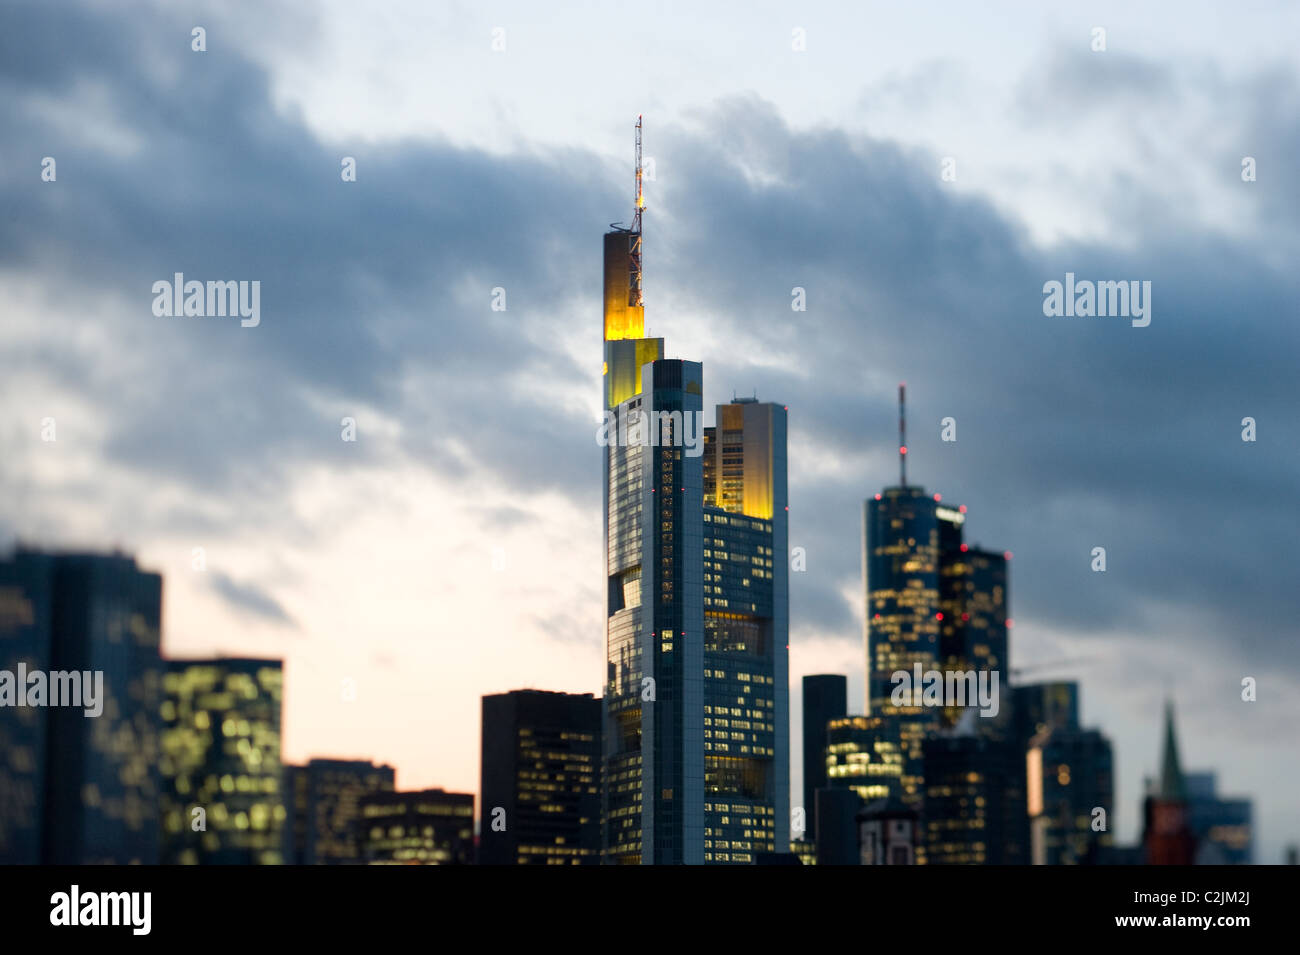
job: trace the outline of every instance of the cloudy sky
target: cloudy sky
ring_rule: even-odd
[[[752,392],[790,406],[791,543],[807,549],[807,572],[791,574],[791,673],[847,672],[853,710],[863,710],[860,501],[896,478],[895,385],[909,383],[909,478],[968,508],[968,540],[1012,552],[1013,663],[1029,678],[1079,678],[1085,722],[1109,732],[1117,746],[1120,840],[1136,837],[1142,776],[1157,769],[1162,698],[1176,698],[1185,767],[1218,771],[1221,791],[1255,797],[1258,861],[1273,862],[1300,836],[1296,613],[1300,278],[1300,82],[1294,52],[1300,9],[1289,3],[905,4],[635,4],[620,12],[579,4],[36,2],[6,3],[0,48],[0,542],[125,549],[164,575],[167,652],[273,655],[287,661],[285,756],[368,756],[397,765],[399,785],[477,789],[479,696],[522,686],[599,693],[602,668],[600,234],[631,213],[632,124],[645,114],[647,322],[672,355],[704,361],[707,405]],[[1045,317],[1042,285],[1065,276],[1152,282],[1152,322]],[[152,285],[179,272],[191,279],[260,281],[262,322],[155,316]],[[957,419],[957,442],[939,440],[943,417]],[[1107,548],[1107,572],[1089,570],[1095,546]],[[807,289],[807,312],[790,310],[793,287]],[[1258,701],[1240,699],[1245,676],[1258,680]],[[356,159],[357,182],[342,181],[343,156]],[[342,418],[355,418],[357,441],[341,441]],[[193,27],[206,29],[206,52],[191,50]],[[1255,418],[1257,441],[1242,441],[1242,418]]]

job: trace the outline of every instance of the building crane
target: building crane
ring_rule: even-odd
[[[1009,668],[1009,675],[1015,679],[1026,674],[1040,671],[1065,667],[1071,667],[1095,661],[1096,657],[1076,657],[1055,660],[1044,663],[1037,663],[1022,667],[1015,667]]]

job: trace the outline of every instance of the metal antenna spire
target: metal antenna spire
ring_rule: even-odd
[[[642,187],[642,117],[639,113],[635,131],[635,207],[631,230],[629,273],[629,291],[628,306],[643,307],[641,243],[642,239],[642,214],[645,204]]]
[[[900,383],[899,388],[899,452],[900,474],[900,487],[906,487],[906,457],[907,451],[905,433],[905,383]]]

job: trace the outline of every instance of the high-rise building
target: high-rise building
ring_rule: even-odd
[[[481,733],[481,792],[478,858],[479,864],[594,864],[600,862],[600,807],[601,701],[590,694],[579,695],[535,690],[522,690],[483,697]]]
[[[604,441],[607,578],[606,680],[603,701],[602,859],[611,863],[751,863],[758,853],[784,852],[789,841],[787,494],[785,407],[749,399],[719,407],[711,437],[704,438],[702,365],[663,357],[663,339],[645,338],[640,266],[642,197],[638,186],[634,227],[608,232],[604,247],[605,403],[609,441]],[[711,484],[705,500],[705,470]]]
[[[1030,740],[1046,730],[1053,728],[1077,729],[1080,725],[1077,683],[1070,681],[1016,685],[1012,691],[1012,704],[1016,735],[1027,745]]]
[[[705,496],[703,514],[704,655],[705,863],[748,863],[756,852],[783,852],[789,839],[788,616],[786,408],[752,398],[717,406],[712,448],[716,481],[711,496]]]
[[[379,792],[393,792],[395,787],[395,769],[391,766],[366,761],[316,758],[303,765],[286,765],[284,787],[287,815],[285,833],[285,863],[299,865],[336,865],[359,864],[362,858],[359,840],[360,802],[364,795]]]
[[[898,735],[889,718],[877,716],[847,716],[831,720],[827,723],[824,770],[826,777],[824,788],[848,788],[854,790],[863,804],[901,797],[901,780],[905,759],[898,742]]]
[[[1213,865],[1250,865],[1253,860],[1252,802],[1245,798],[1224,798],[1217,795],[1215,774],[1211,772],[1188,772],[1185,777],[1188,799],[1189,823],[1197,844],[1195,863]]]
[[[1114,819],[1113,760],[1110,742],[1100,731],[1065,725],[1048,725],[1029,742],[1026,757],[1027,798],[1031,841],[1030,862],[1039,865],[1102,864],[1113,844]]]
[[[1166,702],[1164,736],[1161,771],[1158,781],[1152,785],[1144,801],[1143,843],[1147,865],[1192,865],[1195,859],[1196,841],[1190,824],[1186,781],[1181,768],[1174,725],[1173,703]]]
[[[247,865],[282,863],[286,813],[280,750],[282,711],[282,661],[271,659],[219,658],[167,661],[163,685],[161,753],[162,863],[169,864]]]
[[[46,771],[47,709],[40,707],[16,706],[17,700],[6,700],[0,716],[0,784],[0,865],[39,864],[43,857],[43,827]],[[21,551],[0,563],[0,673],[17,676],[22,666],[31,672],[49,667],[52,626],[54,578],[50,556]]]
[[[360,802],[359,843],[363,863],[371,865],[395,864],[447,865],[472,863],[474,853],[473,838],[474,794],[445,792],[442,788],[410,792],[373,792],[362,796]]]
[[[19,663],[29,675],[39,671],[48,682],[58,673],[62,690],[101,688],[91,716],[83,706],[0,706],[0,739],[6,743],[6,765],[0,768],[0,801],[14,809],[0,823],[0,860],[52,864],[148,864],[158,862],[159,712],[162,664],[160,659],[161,575],[141,571],[132,558],[123,555],[53,554],[21,550],[0,564],[0,660],[4,669],[16,674]]]
[[[815,825],[816,865],[861,865],[858,823],[856,818],[863,807],[863,801],[854,790],[847,788],[827,788],[818,790],[815,796]]]
[[[896,705],[890,699],[896,685],[891,676],[897,671],[911,672],[918,663],[924,673],[940,664],[940,559],[938,502],[918,486],[889,487],[865,503],[863,561],[866,604],[867,681],[868,711],[872,716],[889,717],[897,730],[904,759],[900,796],[905,803],[919,810],[923,797],[923,742],[941,727],[941,709],[911,703]]]
[[[802,729],[803,801],[808,835],[815,833],[815,791],[827,785],[826,755],[827,737],[827,725],[830,721],[847,715],[847,677],[839,674],[806,675],[802,679]]]
[[[1024,818],[1025,787],[1023,765],[1006,741],[987,735],[943,733],[924,740],[924,803],[921,811],[925,864],[1003,865],[1024,863],[1025,839],[1019,829]]]

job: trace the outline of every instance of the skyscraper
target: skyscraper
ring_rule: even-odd
[[[701,363],[663,358],[663,340],[644,338],[641,262],[640,122],[634,226],[606,233],[604,247],[606,572],[608,598],[603,726],[602,859],[614,863],[748,863],[760,852],[785,852],[789,839],[787,494],[785,408],[751,399],[721,406],[706,452],[702,408],[703,383]],[[705,470],[711,482],[705,501]]]
[[[359,839],[360,803],[363,796],[377,792],[394,792],[395,772],[393,767],[368,761],[314,758],[302,766],[286,765],[284,787],[287,815],[285,830],[285,863],[301,865],[340,865],[360,863],[362,859]]]
[[[282,685],[282,662],[273,659],[219,658],[167,662],[162,707],[161,775],[162,863],[227,865],[280,864],[283,860],[283,837],[286,814],[280,753]]]
[[[598,864],[600,845],[599,811],[600,807],[601,701],[590,694],[579,695],[533,690],[522,690],[482,697],[481,794],[478,860],[480,864]]]
[[[802,807],[805,811],[808,835],[815,833],[815,791],[826,786],[826,758],[827,724],[831,719],[847,716],[847,677],[839,674],[805,675],[802,680],[803,798]]]
[[[921,814],[926,864],[1002,865],[1024,863],[1025,840],[1022,831],[1025,796],[1023,765],[1004,741],[994,736],[945,732],[924,740],[924,800]]]
[[[132,558],[123,555],[51,554],[20,550],[0,566],[0,659],[23,663],[30,672],[78,674],[103,682],[98,716],[73,706],[0,706],[0,738],[13,744],[7,767],[0,769],[0,799],[14,806],[15,814],[0,821],[0,847],[6,861],[58,864],[149,864],[158,862],[158,796],[159,708],[161,688],[160,627],[162,583],[160,575],[141,571]]]
[[[704,501],[704,598],[705,862],[748,863],[756,852],[786,851],[789,838],[788,610],[788,498],[786,482],[786,408],[752,398],[717,406],[711,448],[716,483]]]
[[[1113,759],[1109,740],[1099,731],[1072,726],[1047,726],[1029,742],[1026,757],[1026,774],[1028,789],[1028,809],[1031,839],[1030,862],[1041,865],[1096,864],[1105,858],[1113,842],[1114,818]]]
[[[889,487],[865,504],[863,560],[866,607],[867,678],[868,712],[874,716],[889,717],[898,733],[904,761],[900,795],[905,804],[919,809],[923,796],[923,741],[940,727],[941,709],[911,704],[895,705],[891,700],[894,671],[911,671],[918,663],[924,672],[935,668],[940,661],[939,526],[938,503],[919,486]]]

